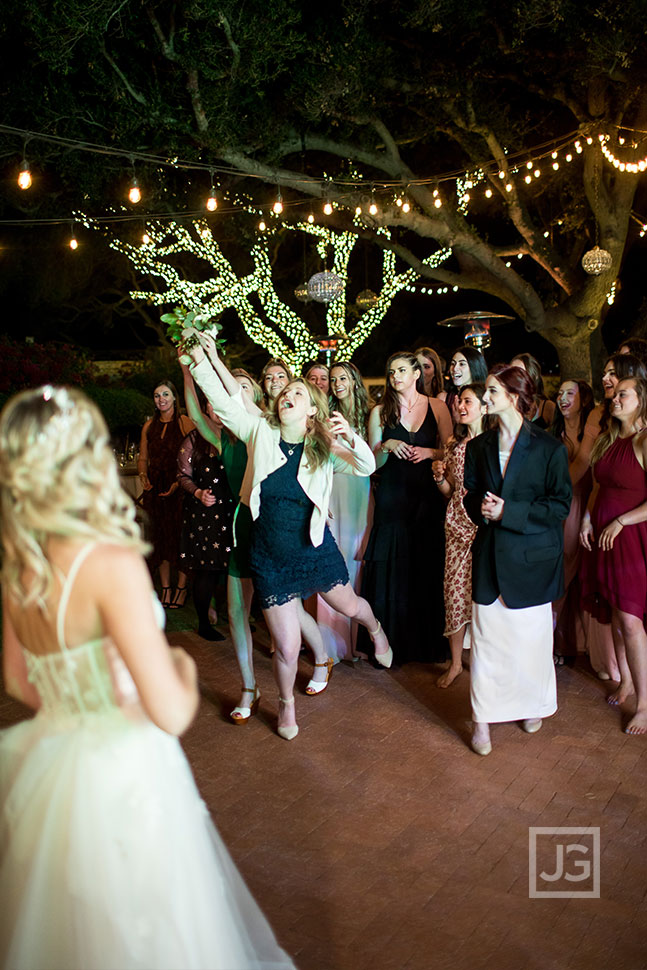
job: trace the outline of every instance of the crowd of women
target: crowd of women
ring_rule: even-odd
[[[190,574],[201,637],[222,638],[210,621],[212,597],[218,577],[226,573],[229,626],[241,673],[243,693],[230,718],[242,725],[256,712],[260,696],[254,673],[249,611],[255,590],[271,635],[279,697],[279,735],[291,739],[298,733],[293,692],[297,660],[302,641],[313,651],[313,672],[305,694],[316,695],[326,689],[335,663],[365,659],[379,668],[411,661],[445,664],[435,684],[447,689],[461,673],[469,647],[475,751],[490,751],[489,723],[519,719],[532,731],[556,709],[554,665],[560,666],[586,650],[599,677],[619,684],[608,700],[620,705],[635,693],[637,707],[625,730],[641,734],[647,727],[643,621],[647,612],[642,497],[642,381],[647,379],[644,342],[628,341],[604,364],[604,401],[595,407],[592,388],[582,381],[562,380],[555,402],[547,399],[538,361],[525,352],[490,370],[478,349],[464,345],[450,357],[447,379],[439,353],[429,347],[394,354],[387,360],[384,393],[374,405],[354,363],[313,364],[296,380],[284,360],[269,359],[257,384],[245,370],[229,371],[207,337],[183,371],[188,418],[181,416],[177,391],[167,380],[155,388],[156,415],[143,429],[139,461],[153,547],[151,567],[158,566],[163,606],[182,607]],[[608,516],[616,510],[621,519],[608,532]]]
[[[211,603],[217,578],[226,573],[228,618],[242,680],[241,698],[230,719],[243,725],[259,707],[248,612],[255,592],[271,636],[279,701],[277,733],[287,741],[297,737],[294,679],[303,640],[312,651],[314,667],[305,693],[314,697],[327,689],[335,662],[365,659],[380,669],[412,661],[445,664],[435,684],[446,689],[461,675],[468,646],[474,751],[485,756],[492,750],[491,724],[517,720],[531,734],[557,709],[555,668],[585,649],[598,676],[614,682],[608,702],[627,706],[627,734],[647,732],[647,342],[628,341],[604,364],[604,400],[596,407],[591,386],[565,376],[554,403],[546,399],[539,364],[527,353],[489,369],[477,349],[462,346],[451,358],[447,383],[439,356],[431,347],[391,355],[381,403],[373,405],[353,363],[317,364],[296,380],[282,360],[268,360],[258,384],[245,370],[228,371],[211,338],[202,338],[183,367],[187,416],[182,415],[178,392],[167,379],[154,388],[155,414],[142,431],[139,467],[151,545],[143,544],[131,500],[121,488],[104,420],[80,392],[47,386],[22,393],[7,404],[0,418],[0,525],[2,541],[3,659],[6,690],[38,714],[0,734],[0,899],[5,917],[0,928],[0,958],[6,967],[172,966],[288,970],[293,967],[238,875],[205,811],[177,740],[195,715],[198,697],[195,662],[182,650],[168,648],[158,613],[183,607],[191,581],[201,637],[217,639]],[[154,596],[150,576],[159,571],[160,595]]]

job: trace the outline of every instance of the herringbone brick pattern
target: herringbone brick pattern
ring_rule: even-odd
[[[258,681],[262,691],[260,715],[239,728],[225,716],[237,700],[239,679],[230,643],[208,644],[191,633],[171,633],[170,642],[186,647],[198,661],[203,699],[199,717],[183,741],[199,786],[227,845],[279,938],[301,970],[612,970],[644,970],[647,966],[647,738],[629,738],[621,732],[621,715],[605,703],[607,687],[595,678],[585,660],[558,670],[559,713],[530,737],[514,723],[492,727],[493,754],[482,759],[469,750],[469,673],[465,673],[448,691],[436,689],[436,669],[414,664],[393,672],[377,671],[365,663],[335,666],[328,690],[313,699],[302,693],[312,668],[304,655],[297,683],[298,738],[286,743],[274,734],[277,701],[264,627],[256,633]],[[600,898],[528,898],[529,826],[600,826]],[[6,701],[0,710],[1,723],[8,724],[20,716],[18,706]],[[541,860],[550,873],[556,866],[552,848]],[[558,888],[580,888],[562,881]]]

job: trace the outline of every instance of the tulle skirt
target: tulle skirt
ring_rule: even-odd
[[[117,710],[112,713],[54,719],[43,714],[0,733],[0,908],[0,965],[10,970],[198,970],[291,970],[293,963],[278,946],[270,928],[234,866],[199,795],[179,742],[144,719],[133,723]]]

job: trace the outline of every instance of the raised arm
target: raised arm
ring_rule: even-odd
[[[210,334],[203,335],[203,345],[205,353],[215,372],[220,379],[226,391],[233,397],[238,398],[240,390],[240,386],[237,380],[230,372],[218,354],[216,342]],[[248,413],[256,415],[261,415],[263,411],[244,393],[240,399]]]
[[[191,419],[204,439],[214,445],[220,454],[221,448],[221,444],[220,439],[211,428],[205,418],[200,408],[195,388],[195,384],[189,367],[185,364],[180,363],[184,378],[184,393],[188,414]]]
[[[190,354],[193,360],[190,370],[193,376],[202,389],[213,408],[228,429],[240,439],[247,442],[264,419],[260,415],[252,415],[247,412],[242,402],[235,396],[230,396],[205,355],[202,346],[191,347]],[[237,395],[242,395],[242,389],[237,383]]]

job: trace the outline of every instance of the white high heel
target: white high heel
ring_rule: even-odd
[[[299,734],[299,725],[283,726],[278,725],[277,728],[277,734],[282,738],[286,740],[292,740]],[[294,697],[289,699],[279,698],[279,701],[285,705],[290,705],[294,706]]]
[[[252,694],[252,701],[249,707],[239,706],[235,707],[230,713],[230,717],[235,724],[244,724],[255,714],[258,708],[260,699],[260,691],[255,683],[254,688],[243,688],[241,693],[245,693]]]
[[[375,651],[375,660],[382,666],[389,669],[392,665],[393,659],[393,652],[391,647],[389,646],[385,652],[379,654]],[[373,643],[375,637],[379,634],[382,629],[380,621],[378,619],[378,627],[373,631],[367,631]]]
[[[322,693],[326,688],[329,682],[334,662],[333,658],[329,658],[323,663],[315,663],[313,667],[326,667],[327,669],[326,679],[322,682],[315,681],[311,679],[305,689],[305,693],[310,696],[313,696]]]

